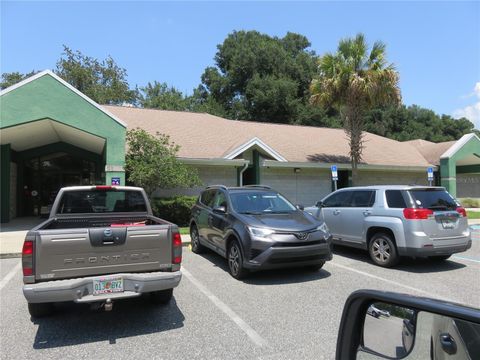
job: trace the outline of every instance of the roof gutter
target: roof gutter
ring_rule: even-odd
[[[262,167],[282,168],[302,168],[321,169],[330,170],[331,165],[337,165],[337,169],[342,170],[351,170],[351,165],[349,164],[318,163],[312,162],[280,162],[272,160],[264,160],[260,163]],[[384,171],[413,172],[425,172],[428,167],[433,167],[434,170],[438,170],[438,166],[433,165],[421,166],[409,166],[387,165],[358,164],[358,170]]]

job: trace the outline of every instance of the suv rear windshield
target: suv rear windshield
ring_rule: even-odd
[[[458,205],[455,199],[446,191],[442,189],[423,189],[419,190],[410,190],[409,192],[416,207],[434,210],[455,210]]]
[[[230,197],[232,206],[237,213],[252,214],[281,213],[289,213],[295,211],[296,207],[289,202],[288,200],[278,193],[274,192],[253,192],[246,192],[230,193]]]
[[[59,214],[90,213],[134,212],[145,212],[147,211],[144,197],[141,192],[133,190],[105,190],[91,189],[93,190],[67,191],[62,196],[59,207],[56,212]]]

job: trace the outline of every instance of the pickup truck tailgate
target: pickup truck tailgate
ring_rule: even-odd
[[[172,267],[172,252],[171,227],[167,225],[152,225],[150,226],[110,228],[112,227],[86,229],[82,228],[72,229],[38,230],[35,242],[35,277],[37,281],[69,278],[125,272],[140,272],[168,270]]]

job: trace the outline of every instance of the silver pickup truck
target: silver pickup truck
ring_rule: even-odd
[[[164,220],[154,217],[147,197],[143,189],[134,187],[108,186],[79,186],[63,188],[59,191],[48,219],[27,233],[22,253],[23,278],[24,282],[23,291],[32,317],[41,317],[51,313],[55,302],[72,301],[78,303],[93,303],[111,311],[114,300],[135,297],[148,293],[153,303],[162,304],[170,301],[174,289],[181,280],[182,241],[177,226]]]

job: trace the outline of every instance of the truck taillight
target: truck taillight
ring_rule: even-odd
[[[33,269],[34,244],[35,243],[31,240],[25,240],[22,250],[22,263],[23,275],[26,276],[30,276],[34,274]]]
[[[467,217],[467,215],[466,211],[464,207],[457,207],[456,210],[460,215],[462,217]]]
[[[403,212],[405,219],[414,220],[424,220],[429,218],[429,216],[433,215],[433,211],[429,209],[411,208],[404,208]]]
[[[182,242],[181,238],[180,233],[176,232],[172,232],[172,245],[173,249],[172,258],[172,263],[175,264],[180,264],[182,260]]]

